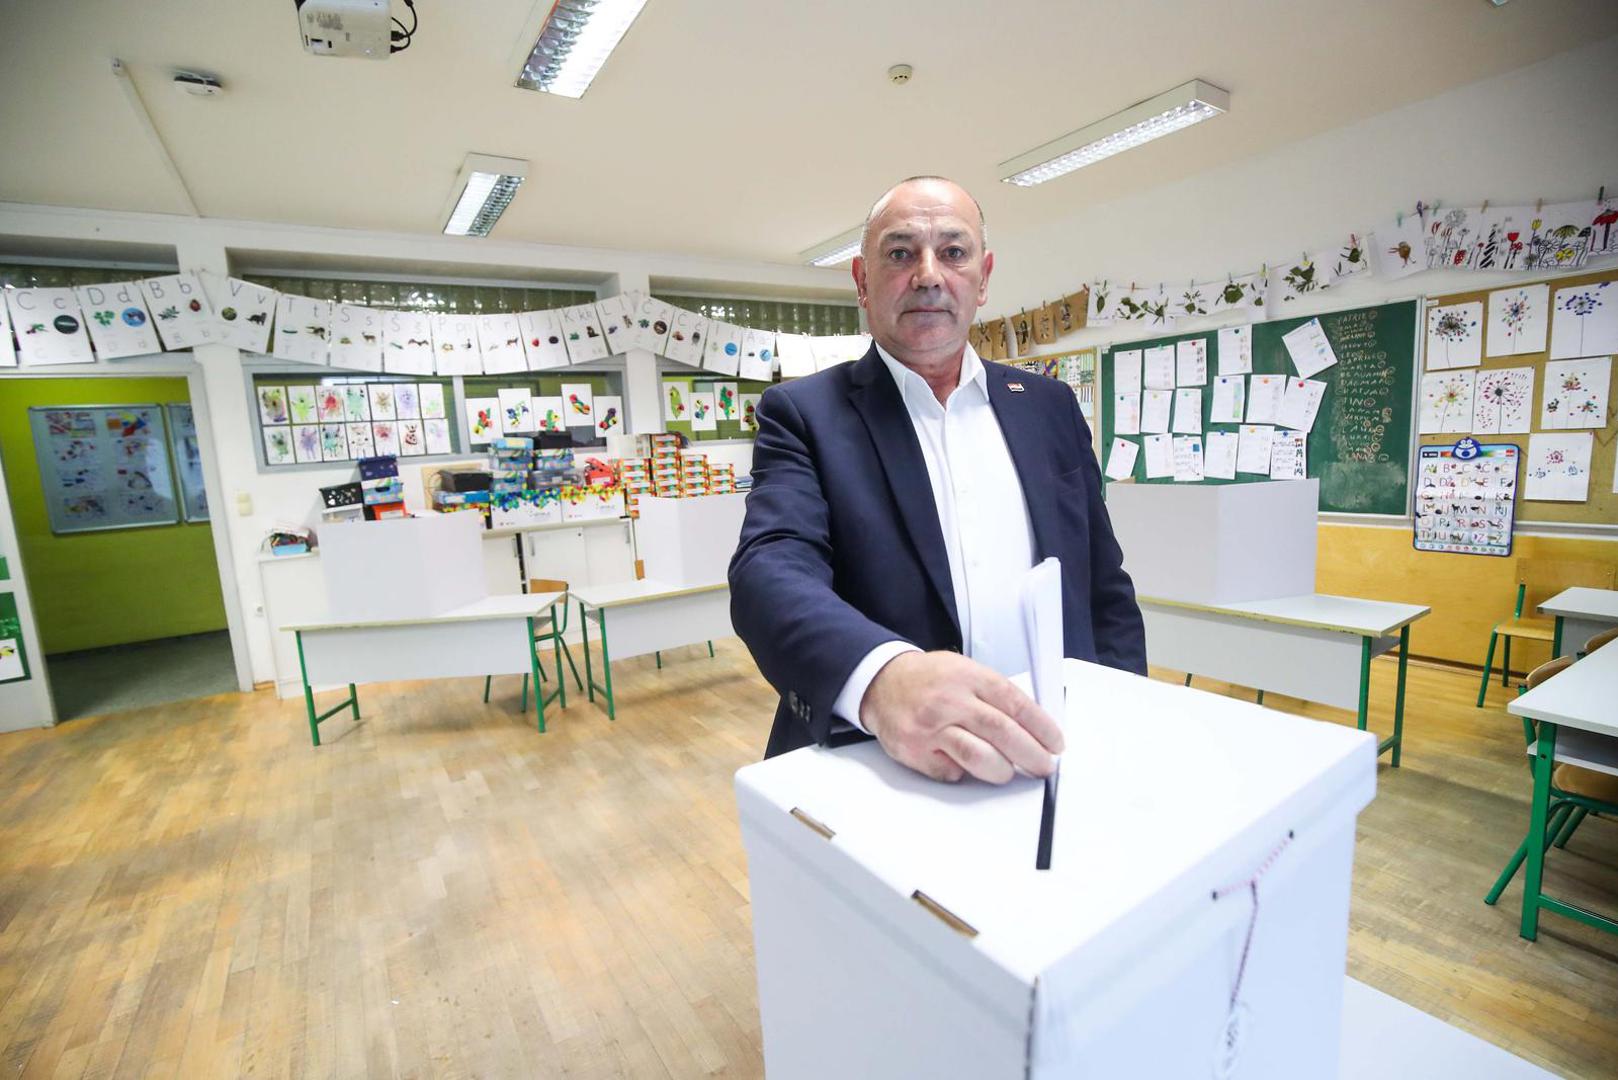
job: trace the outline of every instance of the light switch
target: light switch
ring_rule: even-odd
[[[239,516],[250,516],[253,512],[253,505],[251,493],[244,491],[236,493],[235,503],[237,512]]]

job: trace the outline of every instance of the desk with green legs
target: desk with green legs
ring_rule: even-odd
[[[1618,776],[1618,679],[1618,640],[1603,646],[1509,703],[1506,711],[1538,722],[1535,744],[1529,748],[1534,772],[1534,789],[1528,838],[1525,842],[1527,863],[1520,933],[1527,940],[1536,940],[1540,911],[1550,911],[1612,933],[1618,933],[1618,920],[1544,895],[1542,887],[1552,777],[1556,763],[1567,763]]]
[[[1618,590],[1583,587],[1572,587],[1539,604],[1539,612],[1555,616],[1555,626],[1552,657],[1578,653],[1588,639],[1603,630],[1618,624]]]
[[[1145,622],[1148,662],[1192,675],[1210,677],[1263,692],[1268,691],[1357,712],[1357,727],[1367,729],[1371,657],[1399,648],[1399,661],[1393,733],[1379,743],[1379,754],[1391,750],[1391,765],[1399,766],[1410,624],[1430,613],[1429,607],[1321,594],[1306,594],[1266,600],[1215,604],[1193,603],[1143,596],[1138,598]]]
[[[616,719],[610,661],[708,641],[732,635],[728,582],[694,586],[676,585],[645,579],[638,581],[570,589],[570,596],[579,601],[586,660],[586,684],[591,702],[601,693],[609,718]],[[596,683],[589,649],[590,623],[595,623],[600,641],[602,683]]]
[[[360,714],[355,684],[413,679],[506,674],[529,674],[536,689],[537,730],[545,731],[544,706],[565,693],[561,675],[560,646],[554,646],[558,687],[547,696],[538,691],[540,659],[532,638],[555,618],[555,605],[565,593],[493,595],[436,615],[386,620],[335,619],[280,627],[296,636],[304,694],[313,745],[320,746],[319,723],[347,708],[358,721]],[[347,686],[348,697],[324,713],[316,713],[314,687]]]

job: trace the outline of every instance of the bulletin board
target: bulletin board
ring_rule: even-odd
[[[181,515],[172,472],[164,410],[156,403],[113,406],[30,407],[29,413],[51,532],[57,535],[177,524]]]
[[[1557,426],[1556,431],[1586,430],[1591,433],[1593,446],[1587,502],[1565,502],[1525,499],[1522,470],[1528,469],[1527,453],[1531,434],[1545,432],[1546,364],[1550,358],[1556,308],[1582,286],[1618,281],[1618,269],[1541,279],[1488,289],[1447,294],[1429,299],[1429,308],[1481,303],[1482,359],[1479,373],[1500,369],[1531,368],[1533,377],[1526,433],[1478,434],[1480,440],[1508,440],[1522,444],[1525,458],[1518,475],[1517,527],[1546,523],[1569,523],[1618,528],[1618,495],[1615,491],[1615,459],[1618,455],[1618,419],[1612,382],[1618,382],[1617,371],[1607,387],[1606,422],[1603,428],[1569,429]],[[1503,310],[1497,310],[1491,319],[1491,294],[1509,294],[1521,287],[1542,284],[1549,285],[1545,314],[1545,347],[1531,352],[1494,356],[1488,354],[1512,347],[1499,341],[1509,332]],[[1419,446],[1454,444],[1458,433],[1418,435]],[[1618,294],[1618,283],[1607,291]],[[1494,301],[1498,304],[1509,298],[1503,295]],[[1618,295],[1614,295],[1608,303],[1618,303]],[[1618,357],[1608,361],[1618,368]]]
[[[1324,511],[1402,516],[1409,512],[1414,398],[1419,302],[1412,300],[1252,324],[1252,373],[1296,375],[1282,337],[1316,317],[1339,362],[1312,377],[1328,385],[1307,442],[1306,475],[1320,478],[1320,509]],[[1203,388],[1203,430],[1237,431],[1237,424],[1211,424],[1213,394],[1209,391],[1217,368],[1219,331],[1213,330],[1111,345],[1102,357],[1101,392],[1104,406],[1101,447],[1107,451],[1114,435],[1114,353],[1200,339],[1206,342],[1208,385]],[[1199,482],[1209,484],[1254,482],[1258,474],[1239,474],[1235,480],[1209,478]],[[1174,483],[1170,477],[1145,480],[1143,462],[1136,461],[1135,482]]]
[[[209,514],[199,444],[191,405],[187,403],[171,403],[166,406],[170,449],[179,481],[182,512],[187,523],[208,522]]]
[[[755,437],[758,428],[752,414],[759,398],[774,383],[710,373],[680,377],[665,373],[660,376],[661,407],[663,411],[662,430],[684,434],[694,442]],[[700,418],[696,414],[710,400],[706,395],[711,395],[713,406],[711,413]],[[727,389],[731,395],[727,402]]]

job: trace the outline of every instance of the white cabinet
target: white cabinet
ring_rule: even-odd
[[[583,527],[566,527],[558,529],[532,532],[525,535],[528,548],[525,559],[525,573],[530,580],[539,579],[559,580],[574,586],[588,581],[588,568]]]
[[[591,585],[613,584],[635,580],[635,552],[630,519],[622,519],[607,525],[594,526],[584,530],[584,542],[588,572],[587,583]]]

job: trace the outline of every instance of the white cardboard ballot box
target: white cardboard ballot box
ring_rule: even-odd
[[[1302,480],[1209,485],[1113,484],[1107,486],[1107,510],[1138,595],[1195,603],[1232,603],[1314,593],[1316,589],[1318,478]]]
[[[694,586],[726,582],[729,562],[736,549],[745,512],[746,494],[733,493],[685,498],[642,497],[638,505],[640,516],[636,523],[637,548],[644,562],[646,578],[671,584]]]
[[[741,769],[735,781],[749,870],[766,1071],[773,1080],[834,1077],[1021,1078],[1329,1078],[1337,1076],[1355,817],[1375,793],[1375,739],[1352,728],[1280,714],[1251,704],[1068,659],[1066,735],[1051,870],[1033,868],[1042,806],[1042,782],[939,784],[902,768],[871,742],[835,749],[807,748]]]

